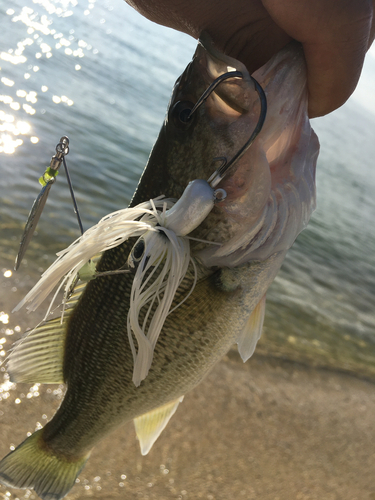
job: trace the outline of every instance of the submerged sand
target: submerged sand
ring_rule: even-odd
[[[141,457],[132,424],[128,424],[102,441],[94,451],[77,484],[66,498],[76,500],[91,497],[97,499],[142,499],[146,500],[185,499],[229,500],[236,499],[287,500],[293,499],[346,500],[375,500],[375,385],[347,374],[307,367],[296,363],[274,359],[257,354],[244,365],[232,350],[228,355],[195,390],[188,394],[164,432],[146,457]],[[25,394],[31,387],[19,383],[6,400],[0,401],[0,454],[5,455],[11,443],[18,444],[28,432],[34,430],[36,418],[42,423],[47,414],[49,419],[60,402],[57,387],[40,386],[38,397],[24,398],[20,404],[14,404],[15,399],[23,389]],[[35,498],[34,493],[0,487],[0,499]]]

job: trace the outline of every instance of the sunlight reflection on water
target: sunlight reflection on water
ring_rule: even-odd
[[[23,144],[26,136],[33,145],[39,143],[39,137],[32,133],[32,125],[24,119],[24,114],[32,116],[36,113],[36,109],[31,105],[37,103],[39,90],[44,93],[51,103],[71,106],[75,103],[69,96],[54,94],[46,84],[38,88],[40,82],[33,77],[39,71],[44,60],[50,59],[56,51],[62,51],[64,55],[76,59],[82,59],[88,51],[93,50],[94,54],[99,52],[84,40],[74,37],[75,30],[71,29],[65,34],[49,27],[53,24],[52,15],[63,18],[73,16],[73,11],[68,7],[77,5],[76,1],[67,1],[58,6],[49,1],[43,0],[38,1],[34,0],[34,3],[44,8],[48,14],[39,15],[32,7],[23,6],[18,14],[14,8],[7,9],[6,14],[11,17],[11,22],[23,24],[27,29],[26,36],[6,51],[1,51],[0,58],[3,63],[2,71],[10,70],[7,64],[14,65],[20,65],[24,67],[23,78],[28,84],[28,91],[18,87],[14,80],[5,76],[1,77],[0,82],[5,87],[14,88],[15,92],[11,95],[4,94],[0,95],[0,101],[9,106],[11,111],[20,111],[17,115],[0,110],[0,153],[11,155]],[[83,67],[79,64],[75,64],[74,68],[77,72]],[[38,60],[38,64],[29,64],[32,59]]]

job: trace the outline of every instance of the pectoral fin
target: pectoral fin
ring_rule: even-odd
[[[178,399],[138,417],[134,419],[135,430],[140,443],[141,451],[142,455],[146,455],[162,432],[177,409],[179,403],[183,400],[183,396]]]
[[[66,326],[68,320],[84,289],[87,284],[80,284],[76,289],[67,303],[67,308],[64,313],[63,322],[59,317],[42,323],[32,330],[24,335],[14,346],[7,362],[7,370],[10,376],[10,381],[18,383],[48,383],[59,384],[64,382],[63,377],[63,363]]]
[[[44,323],[35,329],[16,344],[8,359],[7,368],[11,381],[18,383],[22,382],[31,383],[63,383],[62,362],[64,338],[63,326],[60,322],[60,318],[58,318]]]
[[[245,362],[251,357],[254,352],[257,343],[261,335],[264,321],[266,299],[266,295],[264,295],[255,308],[251,314],[237,342],[240,355],[244,362]]]

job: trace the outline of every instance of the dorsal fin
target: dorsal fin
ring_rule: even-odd
[[[264,295],[255,308],[251,314],[237,342],[240,355],[244,362],[245,362],[251,357],[254,352],[257,343],[261,335],[264,321],[266,299],[266,295]]]
[[[142,455],[146,455],[162,432],[177,409],[179,403],[183,400],[183,396],[176,400],[164,405],[134,419],[135,430],[140,443],[141,451]]]
[[[79,299],[87,284],[88,283],[82,283],[75,287],[73,294],[67,302],[62,321],[60,317],[43,322],[32,330],[24,335],[14,346],[7,362],[7,370],[10,376],[10,381],[18,383],[24,382],[29,383],[63,383],[63,367],[64,345],[66,324]]]

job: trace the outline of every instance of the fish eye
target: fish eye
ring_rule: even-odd
[[[171,111],[171,116],[174,124],[180,128],[185,127],[191,123],[193,119],[189,120],[190,113],[194,106],[193,102],[187,101],[177,101]]]
[[[143,256],[145,249],[145,242],[143,238],[139,240],[135,245],[132,252],[133,261],[138,262],[140,261]]]

